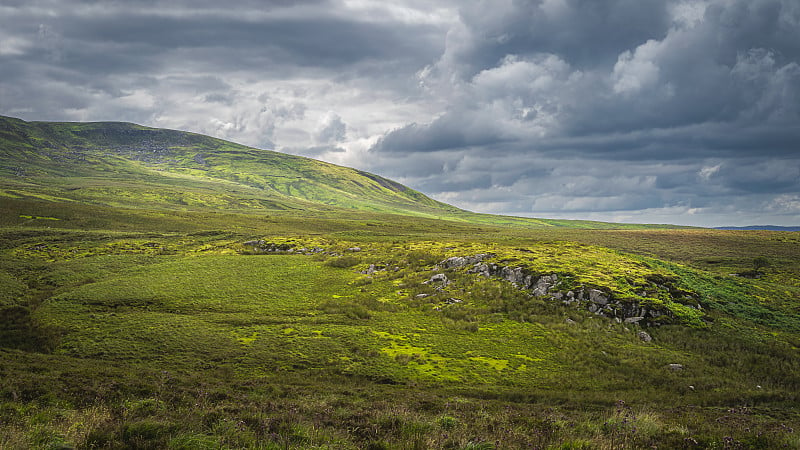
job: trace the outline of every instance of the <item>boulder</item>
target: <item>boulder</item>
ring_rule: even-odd
[[[554,287],[558,280],[556,273],[551,275],[545,275],[540,277],[536,282],[532,284],[532,293],[537,296],[544,296],[548,294],[550,290]],[[560,299],[562,297],[560,296],[554,298]]]
[[[444,286],[446,286],[450,283],[446,275],[442,273],[439,273],[434,275],[427,281],[422,284],[440,283]]]
[[[493,275],[491,274],[496,271],[496,267],[492,267],[495,265],[491,265],[484,263],[477,263],[473,268],[468,271],[471,273],[476,273],[487,278]]]
[[[596,304],[603,305],[607,305],[610,301],[604,292],[597,289],[589,289],[589,301]]]
[[[514,268],[508,267],[503,267],[500,272],[501,277],[506,280],[514,284],[518,287],[525,287],[525,276],[523,272],[522,268],[518,267]]]
[[[473,265],[493,256],[495,256],[491,254],[475,254],[477,255],[465,256],[459,256],[448,258],[441,262],[440,262],[439,266],[445,269],[451,269],[465,267],[469,265]]]

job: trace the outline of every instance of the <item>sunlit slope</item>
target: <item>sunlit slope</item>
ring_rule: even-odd
[[[640,228],[644,226],[583,221],[525,218],[472,213],[432,199],[408,187],[377,175],[308,158],[254,148],[194,133],[146,127],[130,123],[104,122],[87,123],[29,122],[0,116],[0,198],[8,202],[14,199],[139,209],[204,210],[274,214],[296,211],[331,213],[338,216],[351,210],[433,218],[466,223],[534,228],[557,227],[598,229],[611,228]]]
[[[16,119],[0,118],[0,172],[11,195],[34,194],[46,199],[50,197],[115,206],[211,207],[225,209],[328,209],[335,207],[419,215],[440,215],[458,211],[454,207],[435,201],[409,188],[379,176],[311,159],[253,148],[197,134],[144,127],[126,123],[66,123],[26,122]]]

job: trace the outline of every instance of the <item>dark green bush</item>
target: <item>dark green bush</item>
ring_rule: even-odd
[[[327,266],[338,268],[347,268],[355,266],[361,262],[360,258],[353,256],[343,256],[328,260],[326,263]]]

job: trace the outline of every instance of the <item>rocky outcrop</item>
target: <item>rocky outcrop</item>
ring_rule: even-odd
[[[489,254],[477,254],[479,255],[451,257],[439,263],[438,267],[444,269],[456,269],[468,267],[467,272],[486,277],[496,277],[507,281],[537,297],[543,297],[569,305],[583,307],[595,314],[614,319],[619,322],[649,326],[659,325],[664,319],[662,316],[672,317],[669,310],[643,305],[635,301],[621,300],[614,297],[613,293],[589,286],[580,286],[564,291],[561,285],[563,280],[556,274],[535,274],[521,267],[506,266],[486,261],[495,255]]]
[[[453,269],[460,268],[473,265],[491,257],[496,256],[492,254],[476,254],[478,255],[466,256],[465,257],[459,256],[453,257],[443,260],[438,266],[443,269]]]
[[[307,255],[324,252],[324,249],[318,247],[308,248],[295,248],[292,244],[284,243],[274,243],[263,240],[252,240],[241,243],[249,252],[256,253],[298,253]]]

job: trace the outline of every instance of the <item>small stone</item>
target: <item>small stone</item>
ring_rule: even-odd
[[[442,273],[440,273],[432,276],[429,281],[432,282],[441,282],[446,283],[448,280],[446,275]]]
[[[565,321],[566,324],[573,325],[577,323],[573,320],[569,318],[566,318]]]
[[[639,331],[637,334],[638,338],[644,342],[651,342],[652,340],[652,338],[647,332],[643,331]]]
[[[681,364],[671,363],[673,364],[668,364],[667,368],[672,371],[680,371],[684,369],[684,366]]]

